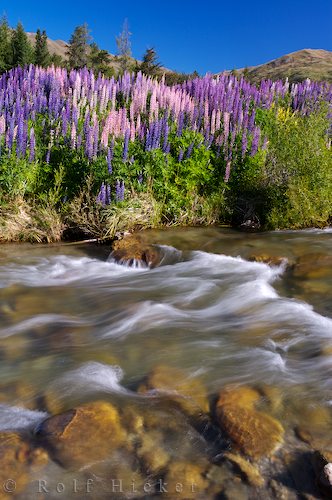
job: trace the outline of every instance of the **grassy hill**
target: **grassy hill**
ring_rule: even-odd
[[[320,49],[304,49],[286,55],[261,65],[235,70],[236,75],[245,75],[247,79],[253,83],[257,83],[263,79],[268,79],[275,80],[288,78],[292,82],[296,82],[304,80],[309,77],[312,80],[321,81],[323,80],[332,82],[332,52]]]

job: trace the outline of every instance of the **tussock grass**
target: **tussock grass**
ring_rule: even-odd
[[[46,242],[48,243],[60,241],[64,227],[63,223],[60,216],[52,206],[45,205],[45,206],[30,204],[26,202],[23,198],[17,198],[13,201],[8,201],[0,207],[0,242],[15,242],[22,241],[34,243],[41,243]]]

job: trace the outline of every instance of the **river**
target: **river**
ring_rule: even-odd
[[[0,374],[0,432],[22,436],[34,450],[40,446],[49,455],[38,468],[25,461],[18,469],[7,467],[8,457],[3,453],[0,462],[3,469],[1,480],[13,479],[19,498],[193,498],[265,499],[270,498],[298,498],[304,494],[320,499],[312,454],[322,449],[332,450],[332,230],[284,231],[267,233],[244,233],[222,228],[177,228],[143,232],[146,243],[161,245],[162,264],[153,269],[124,267],[107,259],[111,249],[106,245],[1,245],[0,250]],[[230,431],[221,427],[215,409],[220,391],[234,391],[245,387],[259,395],[258,406],[250,406],[249,415],[267,415],[283,427],[282,445],[272,455],[247,458],[262,481],[250,478],[232,455],[238,453]],[[105,451],[103,442],[114,438],[98,433],[89,440],[89,425],[96,429],[93,418],[81,424],[85,442],[77,459],[69,454],[76,446],[75,438],[59,450],[43,421],[54,415],[100,400],[110,403],[115,409],[127,436]],[[177,387],[183,388],[184,402],[175,401]],[[197,412],[187,407],[194,401]],[[16,470],[21,479],[11,477]]]

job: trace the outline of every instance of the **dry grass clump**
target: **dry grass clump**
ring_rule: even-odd
[[[0,242],[15,242],[22,241],[34,243],[53,242],[60,241],[65,226],[60,216],[52,206],[37,206],[28,203],[22,198],[16,198],[15,201],[10,201],[0,207]]]

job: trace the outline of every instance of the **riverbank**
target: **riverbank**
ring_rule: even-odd
[[[29,203],[21,198],[0,207],[0,243],[43,243],[70,242],[89,240],[110,241],[123,237],[122,235],[132,233],[146,229],[157,229],[175,227],[180,227],[184,229],[190,227],[232,227],[230,221],[224,223],[216,217],[211,217],[205,220],[192,214],[190,218],[184,216],[183,220],[173,221],[168,221],[162,218],[162,207],[150,196],[142,195],[133,197],[129,202],[115,205],[110,208],[106,209],[100,205],[93,203],[89,206],[83,203],[81,199],[77,199],[64,210],[60,211],[51,205],[36,203]],[[244,231],[257,232],[269,229],[260,226],[255,219],[246,222],[232,228]],[[329,228],[328,224],[324,223],[315,229]],[[297,226],[282,229],[297,230]],[[302,229],[314,229],[310,226]]]
[[[261,82],[259,88],[231,75],[207,76],[173,86],[138,73],[121,75],[117,80],[95,75],[86,69],[68,72],[64,69],[31,67],[17,68],[0,76],[0,241],[55,241],[72,237],[73,233],[94,237],[110,237],[118,231],[173,225],[183,226],[220,224],[269,229],[324,227],[331,221],[332,190],[331,117],[332,85],[308,81],[292,85],[287,82]]]

